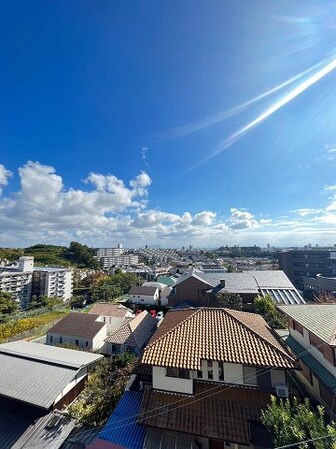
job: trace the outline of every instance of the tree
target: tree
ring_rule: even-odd
[[[321,303],[336,303],[336,297],[331,293],[326,292],[322,292],[322,293],[315,294],[313,297],[314,302]]]
[[[83,424],[94,426],[99,426],[103,425],[112,412],[123,393],[132,371],[135,365],[136,357],[128,353],[104,359],[96,365],[94,371],[89,374],[89,380],[77,400],[68,407],[68,412],[70,417]]]
[[[272,298],[269,294],[264,296],[266,297],[258,296],[254,301],[255,312],[261,314],[267,323],[273,328],[286,328],[286,321],[278,311]]]
[[[236,270],[235,268],[232,264],[228,264],[226,267],[228,273],[232,273],[237,271]]]
[[[94,285],[92,289],[92,296],[95,301],[109,301],[128,292],[132,286],[138,285],[138,277],[131,273],[118,273],[113,275],[105,277],[97,281]]]
[[[71,242],[69,247],[67,251],[65,252],[64,257],[70,261],[70,262],[75,263],[80,266],[97,268],[99,265],[98,261],[93,257],[93,250],[87,246],[81,244],[77,242]]]
[[[292,402],[288,399],[279,401],[272,395],[271,402],[261,414],[261,420],[271,434],[274,447],[294,444],[304,440],[315,439],[330,435],[330,438],[322,438],[309,444],[305,443],[298,446],[298,449],[304,449],[308,448],[317,449],[336,449],[336,428],[334,422],[326,423],[324,408],[322,406],[318,406],[316,411],[311,408],[309,400],[306,398],[303,403],[299,403],[295,397]]]
[[[18,312],[19,310],[19,306],[17,302],[15,300],[10,293],[0,291],[0,314],[12,315]]]
[[[243,304],[243,300],[241,296],[239,294],[227,292],[222,292],[224,293],[220,293],[217,297],[220,308],[221,307],[238,310],[242,310]]]

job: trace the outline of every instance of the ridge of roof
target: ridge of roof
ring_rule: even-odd
[[[286,352],[277,341],[276,338],[267,322],[266,322],[262,316],[254,313],[241,311],[232,309],[222,308],[246,328],[253,333],[270,345],[275,349],[279,351],[292,362],[295,361],[292,357],[287,354]],[[246,313],[255,319],[260,320],[260,319],[265,322],[265,328],[269,331],[271,338],[272,336],[277,344],[276,345],[255,329],[250,326],[245,322],[230,312],[237,312],[238,314],[242,313]]]
[[[200,309],[195,309],[188,317],[183,320],[166,332],[161,335],[160,337],[153,341],[149,343],[146,347],[146,349],[152,346],[161,340],[181,326],[185,324],[184,323],[191,319],[194,315],[198,313],[205,308],[198,308]],[[177,310],[179,311],[171,312],[174,313],[178,313],[181,311]]]

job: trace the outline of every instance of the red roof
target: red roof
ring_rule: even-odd
[[[98,438],[89,446],[88,445],[87,449],[128,449],[123,446],[103,440]]]

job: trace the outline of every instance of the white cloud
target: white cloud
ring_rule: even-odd
[[[216,211],[204,210],[193,212],[187,210],[176,212],[163,210],[153,207],[148,209],[149,191],[152,182],[148,173],[142,172],[129,181],[122,180],[112,174],[90,173],[84,181],[82,188],[66,188],[62,178],[53,167],[36,162],[28,162],[18,170],[21,181],[21,188],[15,193],[0,199],[0,246],[20,245],[24,246],[33,243],[57,243],[66,244],[73,239],[78,239],[93,246],[112,245],[119,241],[134,247],[146,244],[159,243],[163,246],[177,247],[187,243],[202,246],[215,246],[223,244],[288,244],[292,241],[297,244],[313,241],[332,243],[336,238],[336,195],[325,205],[319,209],[296,209],[296,219],[292,220],[285,215],[278,219],[270,218],[265,210],[263,215],[258,211],[257,217],[247,209],[231,208],[229,216],[219,217]],[[0,186],[6,185],[11,173],[0,165]]]
[[[301,209],[292,210],[289,212],[295,213],[302,217],[306,217],[305,216],[317,214],[321,212],[321,209],[307,208],[299,208]]]
[[[334,185],[327,186],[326,185],[325,190],[330,191],[336,190],[336,184]]]
[[[230,209],[231,213],[230,224],[231,229],[241,230],[244,229],[248,229],[256,227],[258,223],[250,212],[244,210],[240,210],[235,208]]]
[[[4,165],[0,164],[0,196],[2,192],[2,190],[1,186],[5,186],[8,184],[8,180],[12,175],[12,173],[8,170],[6,169]]]

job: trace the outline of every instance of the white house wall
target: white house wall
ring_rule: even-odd
[[[193,394],[193,378],[187,379],[182,379],[174,377],[170,377],[166,376],[166,367],[161,367],[153,366],[153,388],[156,389],[168,391],[184,393],[189,394]]]

